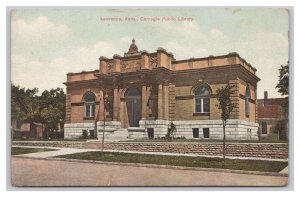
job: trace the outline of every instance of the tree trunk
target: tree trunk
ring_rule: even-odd
[[[104,107],[104,118],[103,129],[102,142],[102,153],[104,149],[104,139],[105,133],[104,135],[105,130],[106,116],[106,111]]]
[[[225,121],[223,121],[223,159],[225,160],[226,151],[225,144],[226,139],[225,134]]]

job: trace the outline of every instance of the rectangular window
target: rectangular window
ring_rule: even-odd
[[[203,134],[204,138],[209,138],[210,134],[209,133],[209,128],[203,128]]]
[[[249,99],[247,96],[245,99],[245,116],[248,117],[249,117],[250,113],[250,106]]]
[[[89,117],[90,117],[91,109],[90,108],[90,104],[86,104],[86,115],[84,116]]]
[[[204,112],[210,112],[210,98],[203,98],[203,106]]]
[[[148,137],[149,139],[153,139],[154,137],[154,128],[147,128]]]
[[[193,138],[199,138],[199,128],[194,128],[192,129],[193,133]]]
[[[95,104],[91,104],[91,117],[95,117]]]
[[[85,106],[85,117],[95,117],[95,104],[93,103],[86,103]]]
[[[196,105],[196,112],[202,112],[201,100],[203,100],[201,98],[197,98],[195,99]]]
[[[94,139],[95,138],[95,134],[94,130],[89,130],[89,137],[90,139]]]
[[[262,134],[267,134],[267,122],[262,122]]]
[[[209,97],[205,98],[207,97],[197,97],[196,95],[195,102],[195,112],[202,113],[209,113],[210,111],[210,99]]]

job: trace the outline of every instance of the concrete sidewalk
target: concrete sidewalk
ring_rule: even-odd
[[[13,145],[13,147],[34,148],[44,148],[57,149],[57,151],[52,151],[33,153],[18,155],[19,156],[25,157],[44,158],[53,157],[57,156],[62,155],[77,153],[88,152],[92,151],[95,152],[102,151],[101,149],[95,149],[75,148],[63,148],[59,147],[39,146],[23,146]],[[223,158],[222,156],[216,155],[200,155],[196,154],[178,153],[155,152],[148,152],[132,151],[128,151],[109,149],[104,149],[103,151],[106,152],[130,153],[138,154],[153,155],[177,156],[197,157],[218,158]],[[242,157],[226,156],[227,159],[231,159],[250,160],[254,160],[275,161],[282,161],[286,162],[289,160],[285,159],[275,159],[267,158],[247,157]]]
[[[61,155],[66,155],[68,154],[81,153],[83,152],[94,151],[90,149],[83,149],[65,148],[61,148],[54,151],[50,151],[40,152],[24,154],[19,155],[17,155],[21,157],[38,158],[46,158],[53,157]]]

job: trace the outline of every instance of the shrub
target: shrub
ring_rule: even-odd
[[[88,134],[87,130],[83,130],[82,133],[82,139],[87,139],[88,138]]]

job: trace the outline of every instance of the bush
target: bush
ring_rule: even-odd
[[[87,130],[83,130],[82,133],[82,139],[87,139],[88,137],[88,131]]]

